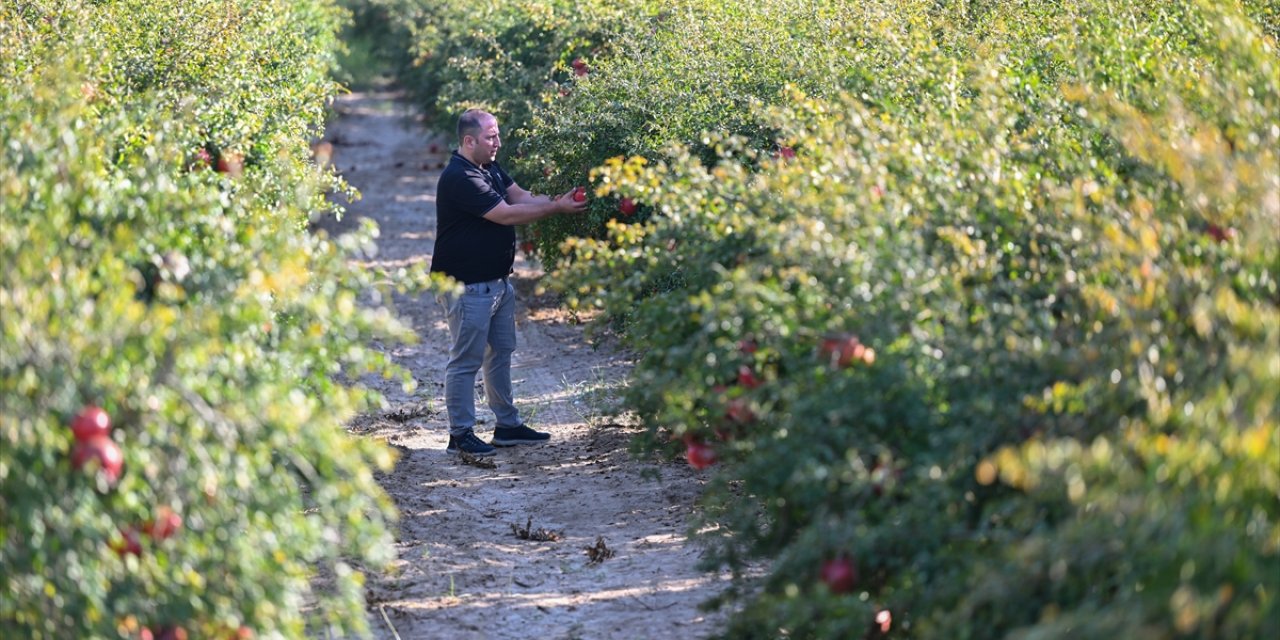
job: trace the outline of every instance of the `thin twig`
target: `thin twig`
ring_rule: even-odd
[[[666,605],[660,606],[651,605],[645,602],[638,597],[633,595],[627,595],[649,611],[656,611],[666,609],[680,603],[678,601],[674,601]]]
[[[382,618],[390,630],[396,640],[401,640],[397,630],[391,622],[388,617],[385,610],[385,606],[380,604],[379,609]]]

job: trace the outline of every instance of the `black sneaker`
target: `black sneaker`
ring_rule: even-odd
[[[496,446],[505,447],[526,444],[538,444],[546,442],[551,438],[549,433],[536,431],[523,424],[515,427],[496,427],[490,444]]]
[[[480,440],[472,431],[462,436],[455,436],[451,435],[446,450],[446,454],[456,455],[460,452],[464,452],[477,457],[485,457],[497,455],[494,447]]]

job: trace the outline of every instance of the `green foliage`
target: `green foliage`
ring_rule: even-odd
[[[519,149],[525,126],[534,113],[563,90],[570,91],[577,76],[572,62],[578,58],[591,70],[609,54],[608,43],[635,40],[645,17],[656,11],[658,4],[648,0],[573,2],[565,0],[473,1],[367,0],[360,10],[387,17],[383,28],[391,41],[401,44],[392,54],[398,60],[401,78],[422,107],[428,121],[444,132],[451,132],[459,114],[469,108],[484,108],[497,115],[503,124],[506,145]]]
[[[307,232],[308,217],[333,213],[324,192],[344,185],[309,162],[308,143],[335,88],[328,77],[340,14],[327,0],[27,2],[0,7],[0,285],[0,628],[7,638],[120,638],[177,625],[193,637],[300,637],[321,630],[361,632],[365,626],[361,568],[388,560],[393,509],[374,479],[371,467],[388,468],[392,456],[382,445],[350,438],[341,424],[378,398],[350,382],[368,374],[404,376],[383,356],[364,347],[370,339],[410,339],[411,333],[385,311],[362,308],[356,297],[374,286],[373,277],[347,265],[362,243],[360,234],[338,242]],[[73,417],[88,405],[101,406],[112,419],[111,437],[124,454],[120,479],[71,462]],[[180,515],[181,527],[169,536],[146,532],[168,510]],[[139,541],[136,553],[122,549],[130,537]],[[229,167],[242,157],[242,176]]]
[[[598,311],[640,354],[626,401],[648,425],[646,447],[676,453],[679,441],[710,443],[719,456],[698,529],[714,549],[708,564],[741,569],[751,559],[771,562],[760,585],[730,594],[748,600],[725,633],[734,638],[877,638],[876,612],[892,611],[892,635],[927,638],[1266,637],[1280,633],[1280,408],[1276,402],[1280,340],[1280,82],[1273,7],[1270,3],[1073,1],[919,2],[690,2],[646,14],[609,35],[587,74],[506,125],[520,129],[524,185],[559,193],[589,173],[597,198],[588,217],[539,224],[541,251],[562,259],[551,281],[569,304]],[[475,69],[424,70],[419,81],[487,105],[526,99],[532,86]],[[440,36],[495,64],[507,55],[564,60],[564,41],[544,34],[541,54],[527,25],[495,29],[484,47]],[[448,7],[415,14],[418,33],[456,34],[489,25]],[[860,577],[852,593],[834,593],[819,578],[824,560],[853,557]],[[623,196],[641,204],[634,218],[618,213]],[[588,3],[581,23],[605,9]],[[842,358],[856,336],[859,358]]]
[[[883,11],[879,7],[836,3],[817,8],[810,2],[726,3],[687,2],[674,4],[650,20],[643,37],[618,40],[607,58],[535,114],[521,135],[526,136],[524,162],[546,170],[531,185],[538,192],[561,193],[584,180],[584,171],[616,156],[654,157],[672,144],[692,144],[695,153],[708,162],[718,153],[703,131],[725,132],[742,136],[759,148],[776,150],[776,135],[750,106],[758,100],[773,100],[790,84],[814,91],[828,90],[844,70],[837,70],[841,47],[813,46],[829,37],[852,40],[851,31],[860,30],[866,19]],[[587,215],[551,219],[538,225],[540,250],[554,257],[562,239],[573,236],[600,236],[608,220],[620,216],[616,199],[594,201]]]
[[[389,31],[390,23],[385,12],[363,0],[336,0],[351,13],[352,19],[341,32],[335,77],[343,86],[353,89],[365,89],[373,87],[392,79],[399,56],[395,50],[389,48],[394,46],[397,40]]]

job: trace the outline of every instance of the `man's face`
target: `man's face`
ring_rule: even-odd
[[[470,159],[477,164],[486,164],[496,160],[497,153],[501,146],[499,127],[495,118],[490,117],[484,120],[481,129],[475,136],[470,138],[474,141],[470,148]]]

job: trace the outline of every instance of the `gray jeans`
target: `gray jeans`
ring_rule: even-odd
[[[511,377],[511,357],[516,345],[514,288],[506,279],[467,284],[461,296],[443,296],[440,301],[445,306],[452,343],[445,376],[445,395],[451,436],[460,436],[472,431],[476,422],[474,387],[477,373],[483,368],[486,399],[499,427],[510,427],[522,424],[519,413],[514,405]]]

